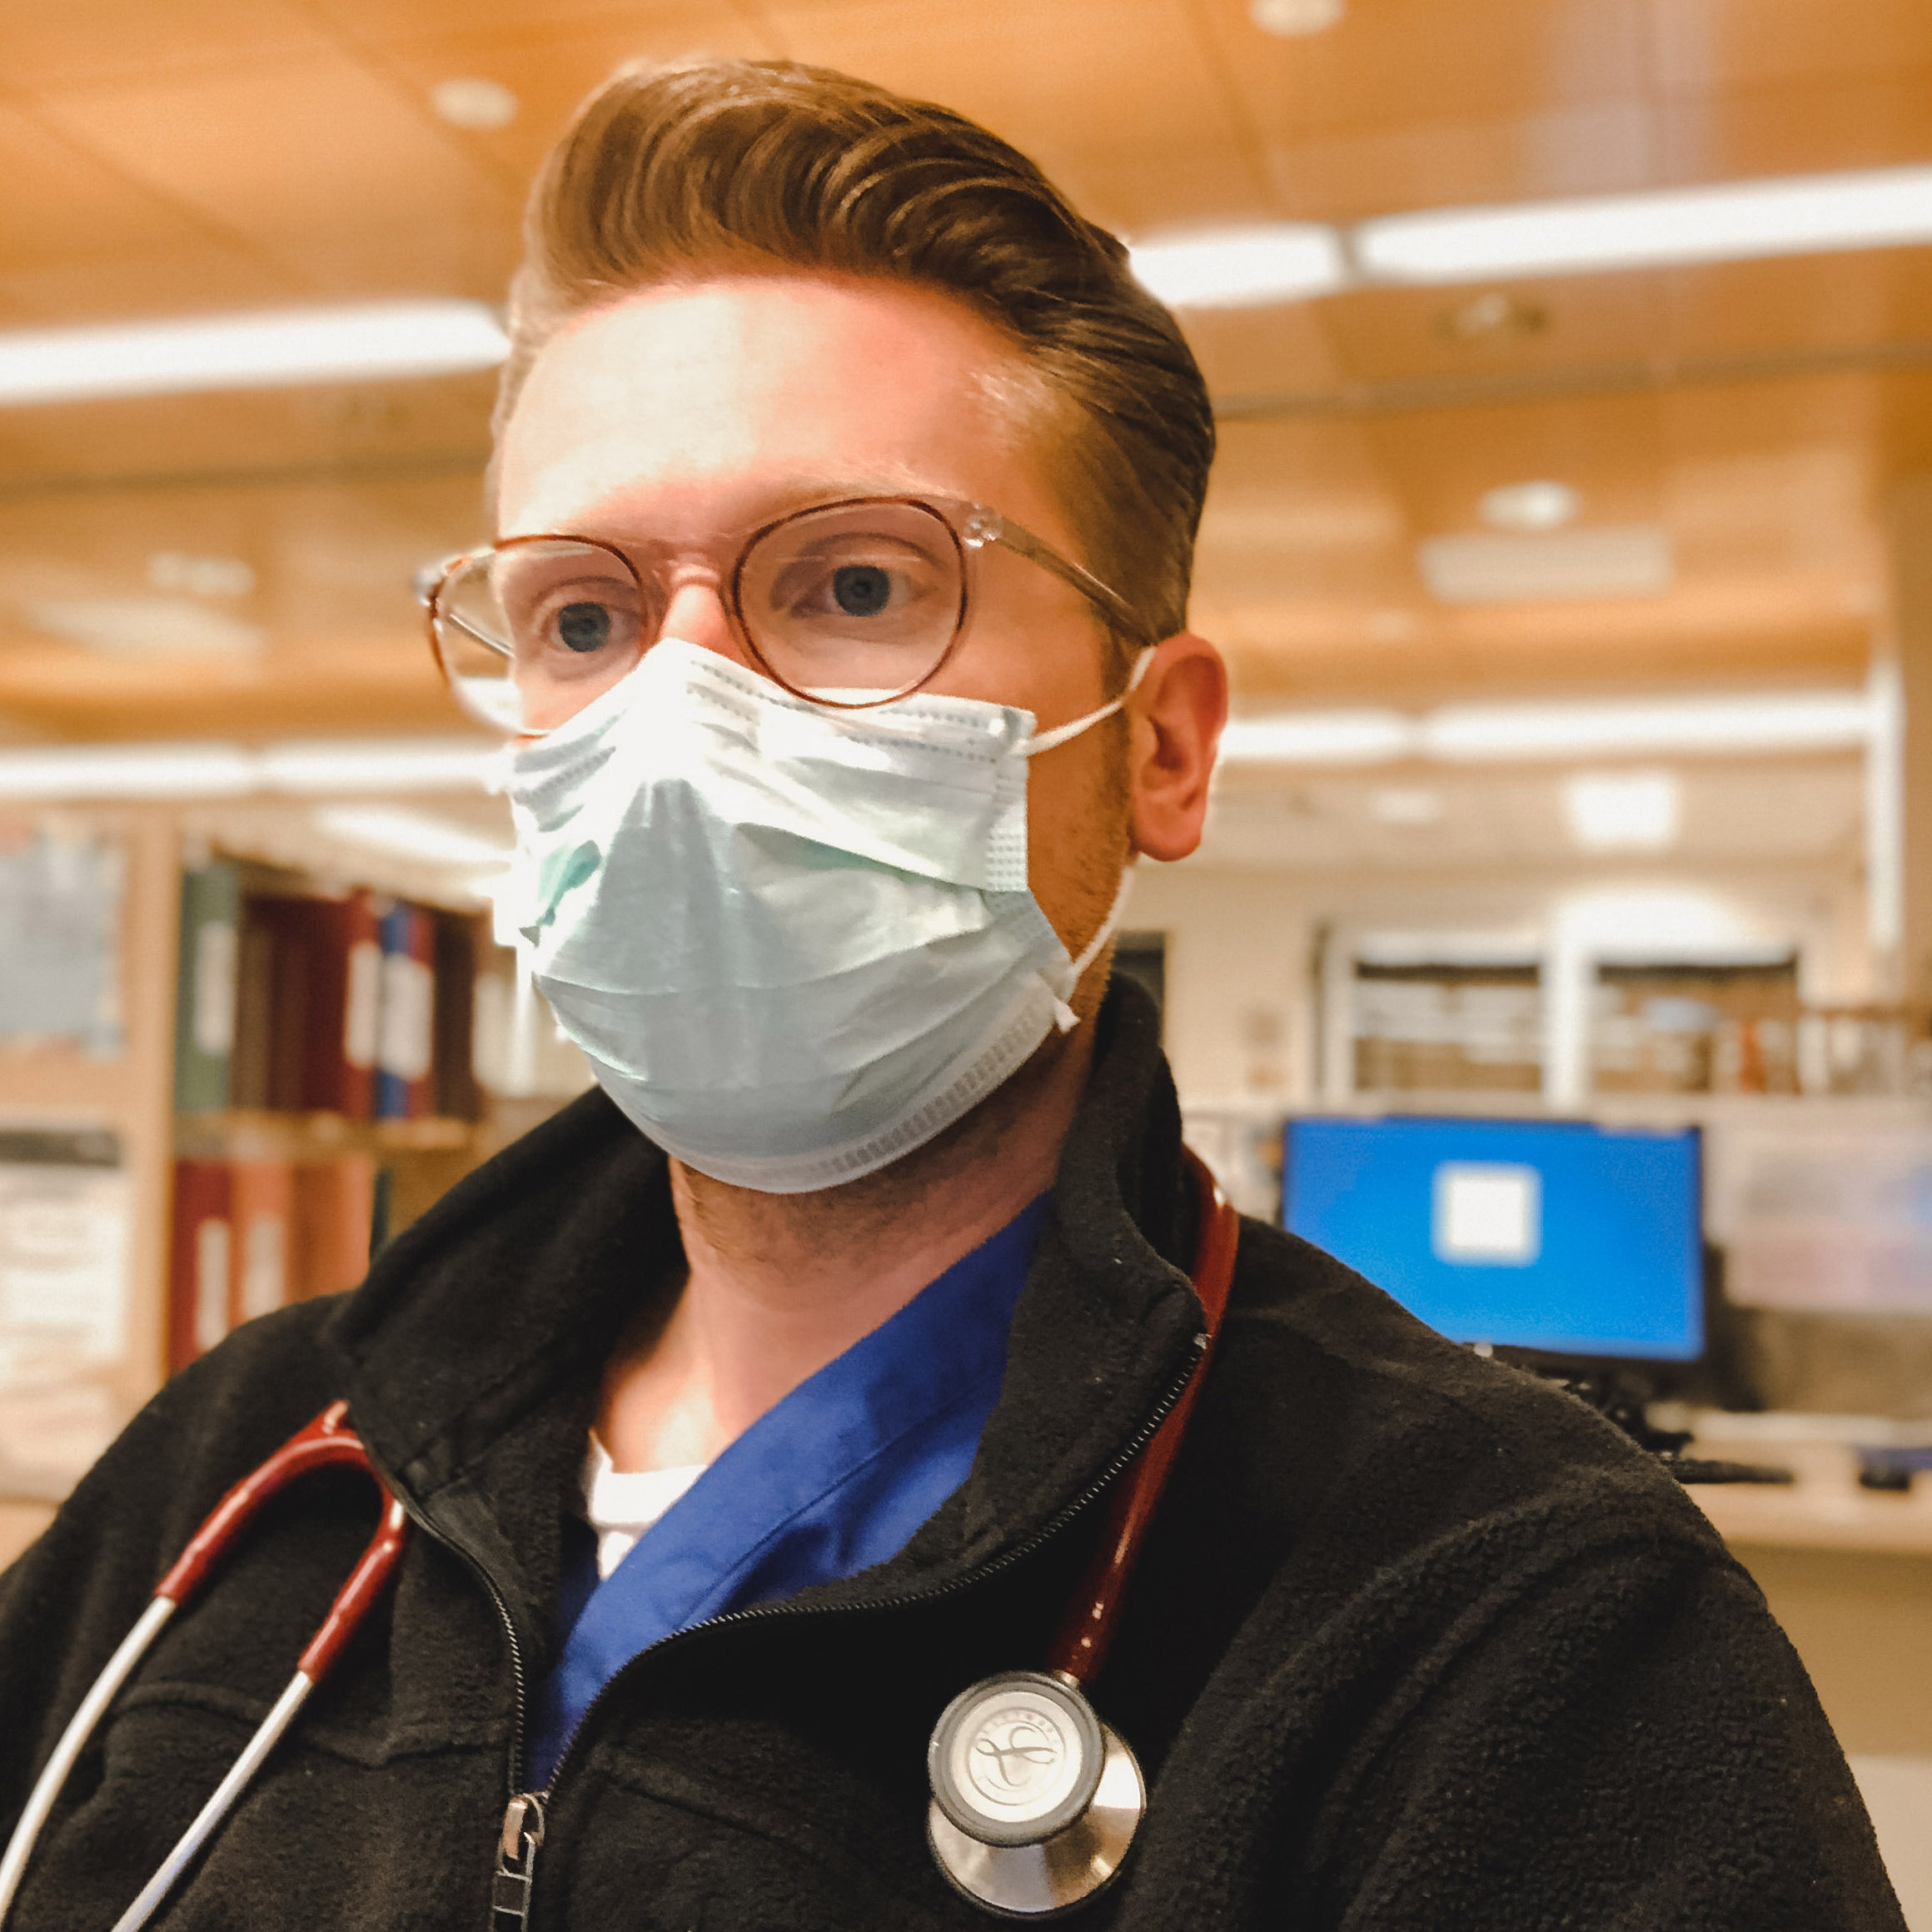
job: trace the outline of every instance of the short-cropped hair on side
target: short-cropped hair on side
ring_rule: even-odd
[[[1123,595],[1157,639],[1183,629],[1194,543],[1215,438],[1206,384],[1173,316],[1133,278],[1121,242],[1080,215],[1025,156],[964,116],[830,71],[784,62],[720,61],[618,72],[586,102],[539,173],[526,215],[525,259],[511,287],[510,355],[495,411],[500,433],[541,346],[570,318],[637,290],[713,271],[804,271],[895,278],[958,297],[1013,343],[1048,411],[1045,455],[1090,567]]]

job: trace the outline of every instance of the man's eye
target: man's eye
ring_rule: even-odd
[[[579,600],[564,605],[556,614],[555,625],[557,638],[570,651],[583,654],[601,650],[610,641],[613,631],[611,612],[600,604]]]
[[[893,586],[891,574],[876,565],[845,565],[834,571],[831,585],[832,597],[840,611],[849,615],[864,617],[879,615],[891,602]]]

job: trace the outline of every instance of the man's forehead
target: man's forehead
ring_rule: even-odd
[[[504,436],[500,499],[504,529],[536,529],[664,497],[701,501],[705,515],[754,519],[768,512],[762,500],[847,490],[944,490],[972,495],[988,470],[1011,459],[1012,428],[993,401],[1013,353],[979,318],[954,301],[892,283],[764,277],[647,291],[576,320],[539,356]]]

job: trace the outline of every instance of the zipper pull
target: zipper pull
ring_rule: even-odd
[[[542,1800],[535,1793],[524,1793],[511,1798],[504,1816],[492,1885],[491,1899],[493,1932],[504,1932],[506,1922],[520,1926],[527,1925],[536,1853],[543,1840],[545,1820]]]

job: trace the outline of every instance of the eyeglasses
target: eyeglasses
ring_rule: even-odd
[[[976,558],[989,545],[1000,545],[1056,576],[1085,597],[1113,630],[1138,645],[1150,642],[1144,625],[1116,591],[1018,525],[984,506],[949,498],[879,496],[846,499],[793,512],[745,535],[724,585],[728,613],[749,655],[763,672],[792,694],[834,709],[864,709],[904,696],[930,682],[954,654],[973,600]],[[432,650],[456,698],[481,722],[510,735],[554,729],[625,675],[657,638],[669,601],[663,562],[641,569],[628,551],[601,540],[566,535],[515,536],[451,560],[421,579]]]

